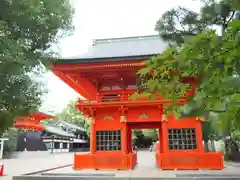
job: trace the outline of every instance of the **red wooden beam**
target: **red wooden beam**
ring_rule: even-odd
[[[76,77],[70,75],[59,71],[53,71],[53,73],[57,76],[72,88],[82,96],[87,99],[90,100],[94,100],[96,99],[97,91],[96,87],[87,79],[83,78],[82,79],[79,74],[79,77]]]

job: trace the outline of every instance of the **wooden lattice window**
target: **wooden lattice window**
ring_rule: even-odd
[[[60,142],[54,142],[54,149],[60,149]]]
[[[192,150],[197,149],[196,134],[196,129],[194,128],[171,128],[173,129],[168,129],[168,145],[170,150]]]
[[[119,130],[116,131],[112,130],[110,131],[96,131],[96,150],[99,151],[120,151],[121,149],[121,131]]]
[[[102,102],[119,102],[121,97],[120,94],[107,94],[102,97]]]
[[[68,143],[63,143],[63,147],[61,148],[66,149],[68,148]]]

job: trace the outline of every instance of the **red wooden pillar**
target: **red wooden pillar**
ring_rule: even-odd
[[[204,152],[203,140],[202,135],[202,126],[201,125],[202,121],[199,119],[197,119],[196,130],[197,145],[197,148],[199,152]]]
[[[158,137],[159,144],[158,149],[159,147],[158,152],[163,153],[163,145],[162,144],[164,140],[163,141],[162,135],[162,131],[161,126],[158,130],[158,135],[157,133]]]
[[[127,126],[128,131],[127,132],[127,137],[128,149],[127,147],[128,153],[132,153],[132,129],[128,127]]]
[[[128,140],[127,133],[127,126],[125,122],[124,125],[122,129],[122,145],[121,143],[122,147],[122,152],[125,154],[127,154],[127,143],[128,145],[127,140]]]
[[[167,121],[162,121],[161,126],[160,136],[161,138],[160,137],[161,141],[160,144],[161,148],[159,149],[161,149],[161,153],[167,153],[168,151],[168,130]]]
[[[90,137],[90,153],[92,154],[96,152],[96,132],[95,128],[94,123],[91,124]]]

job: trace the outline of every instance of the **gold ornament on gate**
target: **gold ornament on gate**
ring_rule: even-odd
[[[203,116],[201,116],[197,118],[198,119],[196,120],[205,121],[205,117]]]
[[[164,113],[162,116],[162,121],[167,121],[168,120],[166,115]]]
[[[121,115],[123,116],[120,116],[120,122],[127,122],[127,117],[125,115]]]
[[[95,124],[95,117],[90,117],[89,120],[91,124]]]
[[[112,116],[104,116],[104,120],[113,120]]]

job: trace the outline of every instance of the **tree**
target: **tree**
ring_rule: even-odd
[[[157,133],[156,129],[144,129],[146,130],[142,130],[144,137],[150,138],[151,140],[156,141],[158,137],[157,138]]]
[[[140,70],[139,73],[142,76],[151,75],[146,84],[148,87],[144,95],[154,96],[155,94],[160,92],[167,99],[171,99],[173,103],[165,106],[165,113],[170,114],[174,113],[177,117],[190,116],[207,117],[210,112],[222,112],[220,118],[226,117],[227,113],[231,113],[231,119],[227,119],[233,123],[234,123],[234,127],[240,129],[240,108],[239,104],[240,100],[240,60],[240,20],[236,17],[228,19],[228,27],[224,27],[223,33],[220,38],[215,30],[207,28],[197,33],[193,37],[189,38],[183,37],[183,43],[168,48],[161,54],[154,57],[150,60],[146,62],[146,67]],[[186,99],[187,103],[183,106],[178,103],[179,97],[185,96],[191,85],[183,82],[185,77],[197,77],[198,82],[195,93],[190,96]],[[231,1],[230,4],[232,9],[238,13],[240,9],[240,5],[239,1]],[[222,1],[226,3],[230,1]]]
[[[160,35],[163,39],[170,42],[174,42],[179,44],[183,43],[186,38],[192,37],[205,30],[210,29],[214,27],[220,28],[222,33],[226,30],[230,22],[235,18],[239,18],[240,16],[239,12],[234,7],[238,6],[239,0],[202,0],[203,4],[204,5],[200,8],[200,12],[198,13],[183,7],[174,8],[164,13],[160,19],[156,23],[155,29]]]
[[[82,127],[86,128],[89,135],[90,129],[90,124],[88,122],[88,118],[84,116],[82,112],[78,111],[75,107],[76,103],[76,101],[73,101],[67,105],[66,108],[64,108],[62,112],[56,115],[57,118],[64,121],[67,121],[74,124],[79,125]]]
[[[2,136],[5,138],[8,138],[8,140],[4,142],[4,156],[9,156],[12,152],[17,150],[17,145],[18,133],[18,129],[14,128],[9,128],[8,131],[5,131]]]
[[[134,129],[133,131],[132,129],[132,139],[134,142],[138,140],[137,139],[140,137],[143,137],[144,136],[142,132],[142,130],[138,130]]]
[[[71,24],[73,11],[68,0],[4,0],[0,1],[0,83],[0,117],[1,121],[0,126],[0,136],[3,131],[12,125],[13,119],[17,116],[26,115],[32,111],[37,111],[38,108],[41,102],[40,97],[43,92],[41,86],[43,85],[33,80],[33,76],[38,73],[42,64],[46,65],[47,67],[54,58],[53,54],[50,48],[61,36],[65,35],[72,30]]]
[[[200,9],[199,13],[180,7],[166,12],[159,20],[156,24],[155,28],[159,33],[162,38],[169,42],[179,44],[183,43],[188,39],[197,35],[200,33],[213,28],[221,30],[221,34],[226,36],[225,31],[228,30],[229,24],[232,23],[232,20],[240,18],[239,5],[240,4],[238,0],[222,0],[218,1],[214,0],[202,0],[203,5]],[[185,114],[192,115],[197,115],[201,114],[206,116],[206,120],[203,124],[203,137],[206,143],[212,134],[217,132],[219,134],[226,135],[235,134],[233,133],[239,129],[239,111],[240,109],[235,102],[239,99],[235,93],[230,93],[229,96],[221,96],[221,102],[214,103],[210,106],[216,106],[212,109],[221,108],[217,110],[219,120],[221,121],[215,121],[213,122],[210,116],[211,112],[206,111],[210,108],[201,109],[201,105],[198,107],[196,107],[197,102],[202,103],[195,99],[195,103],[190,103],[184,107]],[[225,79],[227,88],[232,90],[235,89],[235,92],[239,92],[239,88],[240,84],[239,76],[230,73]],[[239,72],[239,63],[234,69]],[[202,67],[204,68],[204,66],[199,60],[198,64],[203,65]],[[223,63],[218,61],[218,63],[223,65]],[[228,97],[232,94],[234,97]],[[232,99],[229,103],[229,98]],[[229,107],[225,108],[226,104]],[[200,101],[204,100],[200,98]],[[211,48],[214,50],[214,47]],[[221,81],[221,78],[218,79]]]

